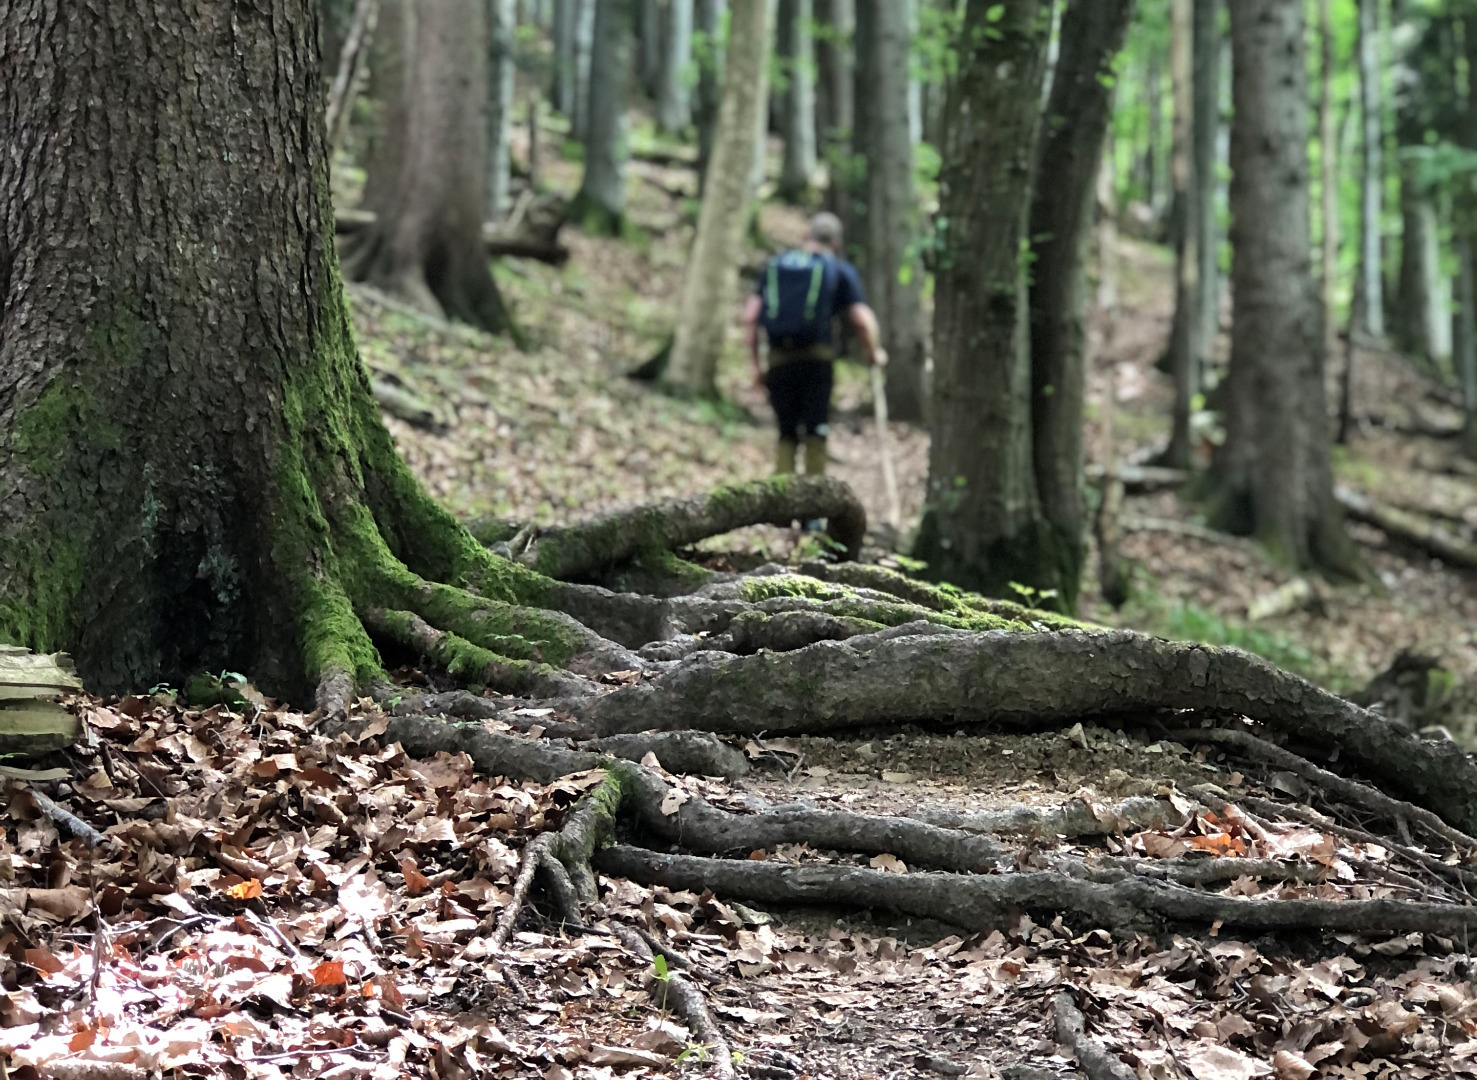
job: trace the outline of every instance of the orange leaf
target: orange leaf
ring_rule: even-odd
[[[346,984],[346,979],[343,962],[339,961],[327,961],[314,968],[312,973],[315,986],[320,987],[342,985]]]
[[[405,1006],[405,1001],[392,977],[388,974],[380,974],[374,978],[373,982],[378,988],[384,1000],[397,1009],[403,1010]]]
[[[251,878],[230,887],[227,891],[229,896],[234,899],[248,899],[259,898],[263,896],[262,882],[255,878]]]
[[[91,1028],[83,1028],[74,1034],[68,1044],[69,1051],[75,1053],[90,1047],[96,1039],[96,1031]]]
[[[1227,854],[1244,855],[1247,850],[1245,843],[1237,838],[1224,833],[1207,836],[1191,836],[1186,838],[1193,847],[1218,854]]]
[[[42,946],[37,948],[29,948],[24,950],[24,963],[46,974],[54,974],[63,970],[64,964],[47,947]]]
[[[430,881],[427,877],[420,873],[414,859],[407,856],[401,859],[400,866],[407,889],[412,895],[417,895],[430,887]]]

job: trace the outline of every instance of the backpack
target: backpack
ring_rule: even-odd
[[[816,344],[829,336],[837,278],[836,262],[826,255],[799,250],[791,250],[772,258],[767,264],[761,297],[763,302],[760,319],[772,348],[793,349]]]

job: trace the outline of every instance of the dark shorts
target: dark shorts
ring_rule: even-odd
[[[771,354],[771,365],[766,377],[766,385],[777,420],[781,438],[798,441],[802,436],[824,436],[828,435],[829,408],[833,385],[833,362],[829,359],[819,359],[806,356],[791,358],[777,357]]]

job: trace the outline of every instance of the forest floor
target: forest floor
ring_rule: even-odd
[[[75,702],[88,730],[52,796],[110,838],[91,856],[12,784],[1,846],[0,1075],[112,1080],[152,1077],[594,1078],[701,1073],[707,1053],[665,1009],[663,973],[608,932],[636,925],[687,961],[745,1076],[764,1079],[963,1076],[1028,1080],[1075,1075],[1052,1033],[1053,997],[1070,988],[1094,1036],[1144,1080],[1224,1080],[1477,1075],[1477,999],[1466,941],[1422,933],[1242,935],[1218,925],[1161,923],[1142,934],[1109,933],[1087,917],[1018,919],[989,934],[857,910],[765,908],[606,877],[591,932],[563,930],[536,896],[505,950],[489,946],[530,838],[561,823],[598,773],[538,785],[476,775],[464,754],[416,760],[385,740],[374,708],[358,736],[329,739],[305,716],[269,702],[198,710],[160,696]],[[574,255],[565,267],[508,263],[499,279],[534,344],[529,351],[410,315],[357,291],[352,304],[366,362],[433,403],[438,431],[388,418],[403,451],[434,493],[459,512],[554,522],[766,473],[772,444],[764,402],[746,381],[736,343],[723,377],[732,406],[677,401],[623,377],[658,345],[670,326],[689,238],[691,171],[635,162],[628,240],[564,236]],[[1357,833],[1371,821],[1288,772],[1236,762],[1193,739],[1173,740],[1147,717],[1035,734],[909,729],[746,743],[754,771],[737,779],[665,777],[670,785],[734,812],[787,803],[881,814],[1038,812],[1022,831],[997,827],[1018,872],[1069,853],[1150,876],[1236,857],[1274,860],[1278,873],[1232,880],[1230,895],[1356,901],[1382,897],[1454,901],[1443,844],[1402,836],[1432,859],[1411,863],[1397,842]],[[1130,531],[1126,552],[1141,566],[1135,601],[1110,612],[1089,587],[1084,615],[1102,622],[1243,645],[1341,688],[1360,685],[1406,647],[1434,650],[1468,687],[1477,679],[1477,582],[1356,530],[1377,584],[1315,588],[1306,609],[1253,621],[1247,612],[1290,580],[1245,543],[1199,539],[1153,528]],[[1152,365],[1168,330],[1168,261],[1157,248],[1129,243],[1113,357],[1095,361],[1089,397],[1097,455],[1110,383],[1119,446],[1139,451],[1163,437],[1168,386]],[[1434,470],[1451,448],[1370,427],[1338,461],[1343,481],[1378,495],[1470,513],[1475,487]],[[843,368],[833,467],[880,517],[882,493],[864,373]],[[1422,382],[1396,359],[1361,354],[1358,404],[1371,413],[1418,401]],[[926,470],[927,436],[895,426],[907,517],[917,518]],[[798,845],[749,854],[799,865],[829,862],[918,874],[894,856],[849,856]],[[1195,507],[1164,493],[1129,500],[1134,517],[1194,523]],[[729,540],[784,560],[805,547],[786,529],[753,529]],[[762,230],[777,243],[799,239],[803,215],[769,206]],[[578,174],[571,162],[546,162],[544,182],[567,192]]]

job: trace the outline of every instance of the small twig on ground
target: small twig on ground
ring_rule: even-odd
[[[112,843],[89,824],[66,809],[35,788],[26,788],[38,810],[47,816],[57,826],[65,829],[74,836],[83,839],[92,847],[102,846],[111,850]]]
[[[732,1051],[708,1009],[700,989],[683,972],[669,969],[663,981],[667,1004],[687,1025],[694,1041],[708,1048],[714,1067],[714,1074],[723,1080],[732,1080],[735,1076]],[[625,946],[648,964],[653,964],[655,954],[643,935],[627,926],[613,923],[612,929]],[[671,956],[669,951],[664,948],[660,952],[665,956]]]
[[[1087,1034],[1085,1019],[1069,991],[1063,991],[1053,999],[1053,1017],[1057,1042],[1071,1049],[1080,1067],[1090,1080],[1136,1080],[1136,1073]]]

